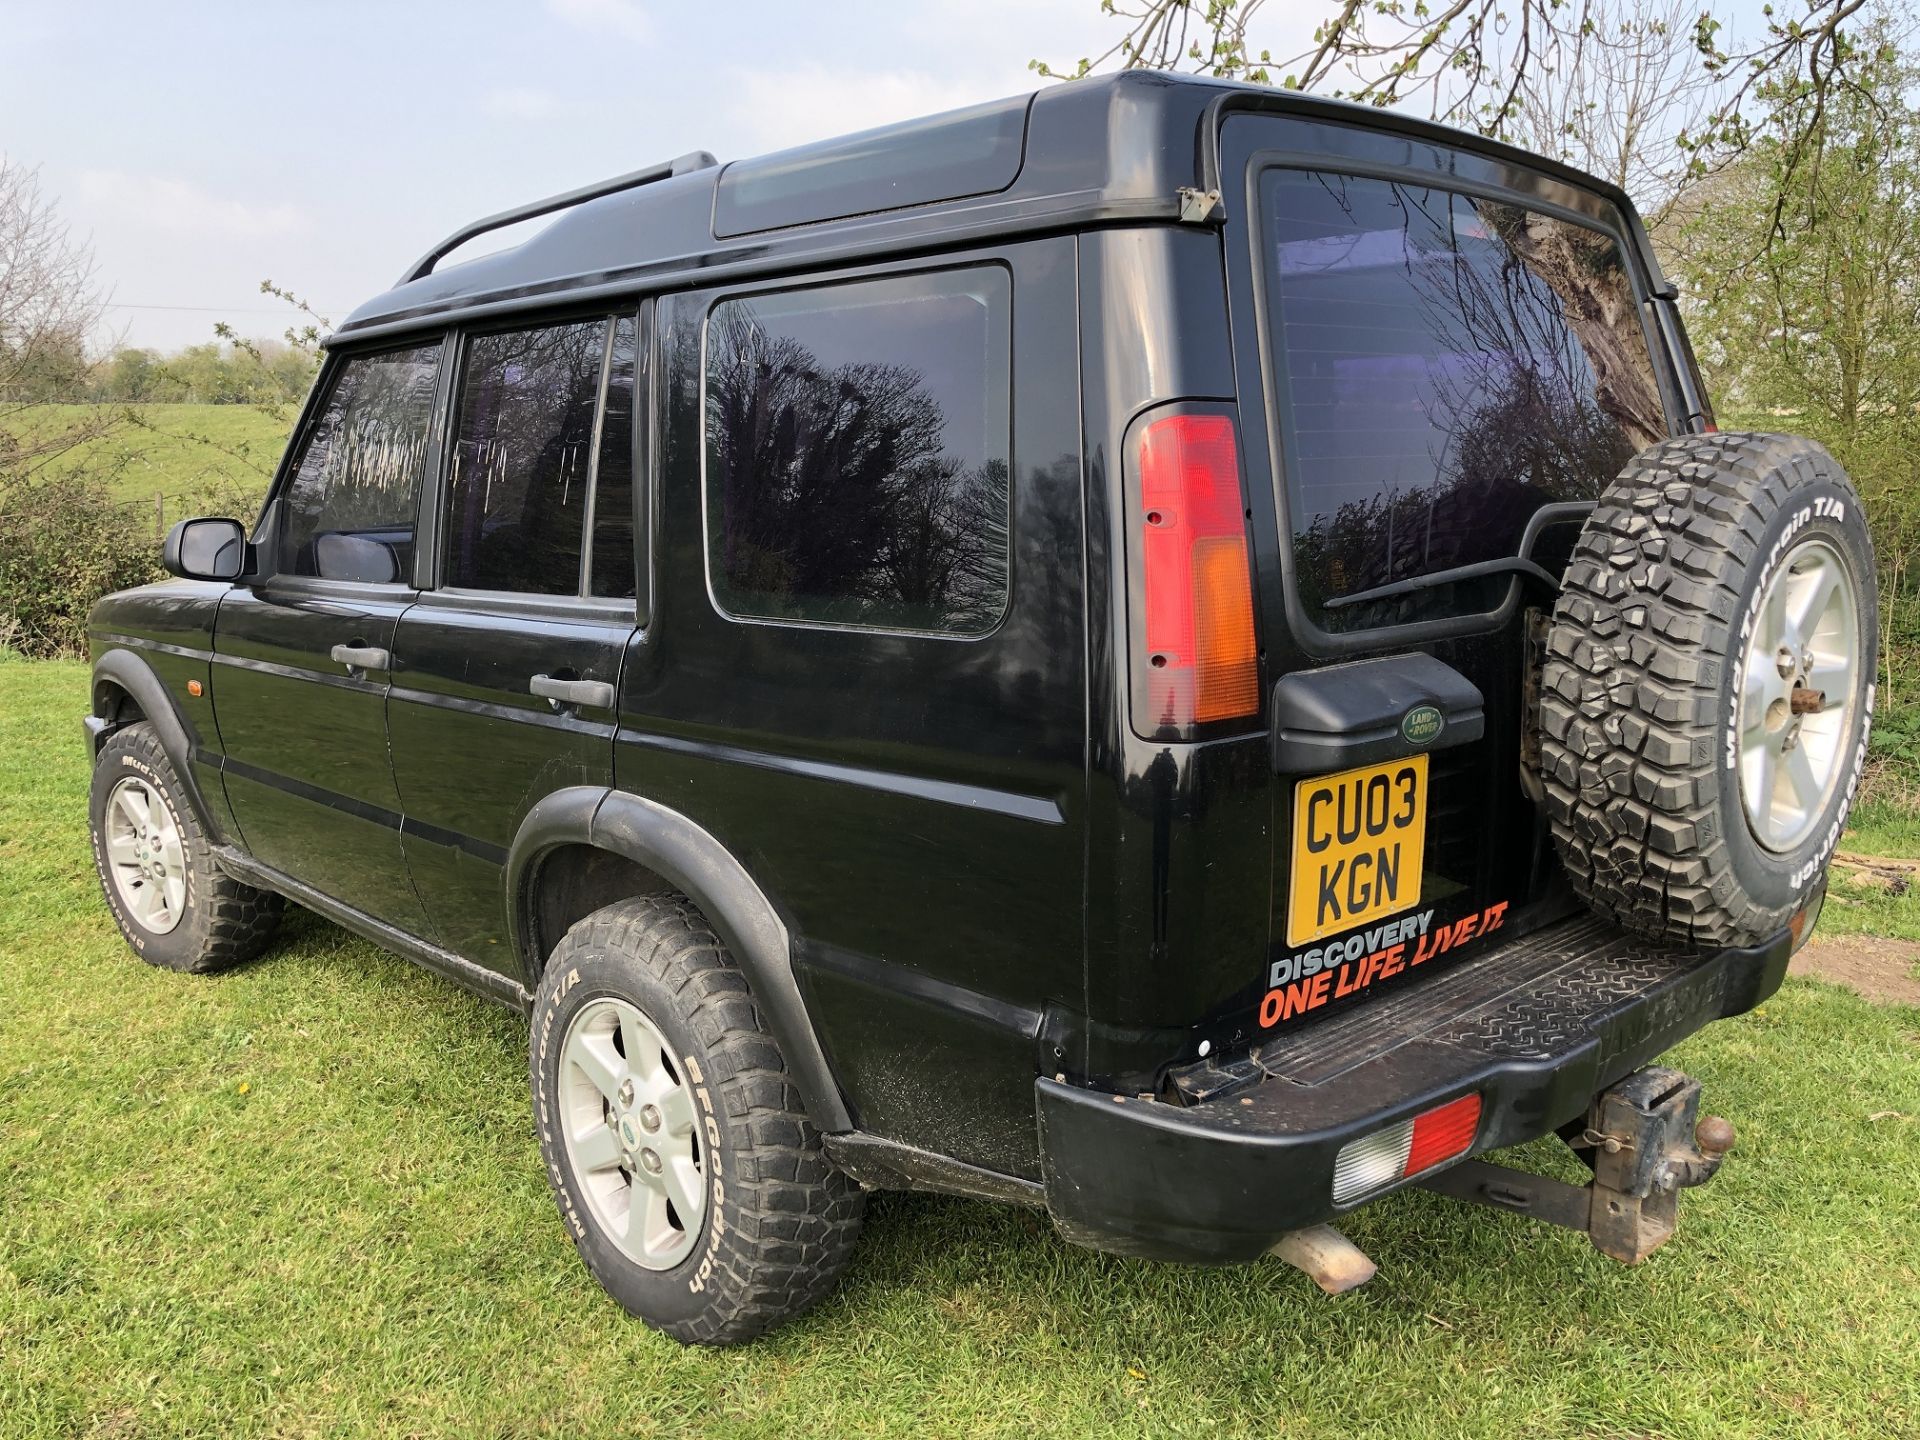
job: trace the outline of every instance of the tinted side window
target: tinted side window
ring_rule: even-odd
[[[485,590],[570,595],[580,592],[582,552],[593,456],[592,443],[608,321],[597,319],[579,323],[477,335],[469,341],[456,396],[445,584]]]
[[[636,323],[631,315],[616,318],[609,355],[595,485],[590,594],[601,597],[634,598],[636,577],[634,547],[635,525],[634,483]]]
[[[1353,629],[1491,609],[1507,593],[1506,579],[1342,606],[1342,596],[1451,567],[1514,554],[1527,520],[1548,501],[1594,499],[1634,452],[1666,436],[1666,422],[1630,272],[1614,239],[1603,231],[1515,205],[1386,180],[1274,169],[1262,178],[1262,246],[1272,307],[1268,342],[1275,353],[1298,585],[1308,610],[1326,629]]]
[[[705,486],[710,581],[718,603],[730,615],[958,635],[982,635],[996,624],[1007,604],[1009,564],[1009,283],[1003,271],[986,268],[878,280],[721,302],[708,317],[705,365]]]
[[[378,583],[402,582],[408,578],[414,552],[417,503],[434,404],[440,347],[437,343],[404,350],[347,358],[310,430],[296,468],[280,499],[280,572],[301,576]]]

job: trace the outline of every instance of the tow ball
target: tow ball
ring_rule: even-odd
[[[1631,1075],[1597,1096],[1585,1121],[1565,1127],[1560,1134],[1594,1173],[1590,1185],[1579,1186],[1480,1160],[1468,1160],[1416,1182],[1424,1188],[1498,1210],[1526,1216],[1586,1233],[1597,1250],[1626,1264],[1639,1264],[1670,1237],[1675,1229],[1679,1191],[1711,1180],[1734,1143],[1733,1126],[1718,1115],[1698,1118],[1701,1084],[1680,1070],[1650,1066]]]

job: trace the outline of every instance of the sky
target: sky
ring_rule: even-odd
[[[267,278],[313,301],[333,321],[392,284],[403,268],[442,236],[477,216],[699,148],[730,159],[1036,88],[1029,58],[1068,63],[1112,42],[1096,0],[973,0],[969,3],[659,3],[655,0],[441,0],[139,4],[107,0],[0,1],[0,152],[34,167],[77,237],[89,238],[111,303],[108,338],[165,350],[209,339],[223,318],[246,335],[278,335],[289,317],[258,285]]]
[[[110,308],[99,340],[170,349],[212,338],[216,320],[252,336],[276,336],[290,321],[286,308],[258,289],[266,278],[308,299],[333,322],[386,287],[429,246],[474,217],[701,148],[728,160],[1039,87],[1027,61],[1038,56],[1062,67],[1109,48],[1123,30],[1094,0],[840,0],[809,4],[756,0],[274,0],[141,0],[0,0],[0,153],[37,169],[75,235],[91,243]],[[1325,5],[1287,0],[1264,10],[1255,40],[1283,57],[1304,47]],[[1759,0],[1735,0],[1734,12],[1757,11]]]

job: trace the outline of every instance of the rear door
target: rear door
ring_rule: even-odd
[[[348,356],[335,363],[324,400],[311,414],[271,513],[272,572],[257,586],[236,586],[222,601],[217,625],[213,701],[224,753],[224,783],[242,838],[254,858],[329,896],[410,933],[430,933],[408,876],[400,844],[400,805],[387,755],[385,709],[395,625],[416,594],[411,582],[421,481],[431,449],[442,345],[437,341]]]
[[[993,253],[663,298],[658,605],[627,659],[617,769],[620,786],[689,815],[740,859],[789,925],[800,986],[842,1086],[858,1100],[862,1128],[1007,1173],[1034,1173],[1033,1052],[1043,1007],[1081,990],[1086,674],[1073,242],[1053,237]]]
[[[398,624],[388,716],[395,778],[405,815],[403,850],[443,945],[488,968],[517,976],[518,963],[508,942],[504,870],[511,842],[527,811],[544,796],[567,786],[611,784],[614,704],[623,650],[636,625],[635,502],[637,315],[587,315],[475,332],[464,337],[454,385],[445,476],[434,511],[439,538],[432,582]]]
[[[1565,183],[1408,136],[1275,117],[1234,116],[1222,127],[1222,173],[1240,177],[1226,246],[1250,476],[1271,475],[1272,525],[1258,538],[1267,634],[1283,637],[1276,674],[1426,650],[1480,689],[1487,717],[1483,739],[1449,747],[1430,716],[1407,715],[1406,753],[1432,753],[1374,787],[1411,781],[1424,814],[1424,865],[1383,904],[1374,866],[1330,870],[1364,838],[1369,777],[1290,776],[1276,861],[1271,977],[1276,992],[1325,970],[1333,979],[1268,998],[1262,1022],[1285,1023],[1358,998],[1439,958],[1557,903],[1544,825],[1523,760],[1532,639],[1552,589],[1505,573],[1454,575],[1454,571],[1525,555],[1557,575],[1592,503],[1632,454],[1669,434],[1671,371],[1657,365],[1646,321],[1648,287],[1621,217],[1604,199]]]

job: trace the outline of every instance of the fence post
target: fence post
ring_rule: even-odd
[[[155,538],[157,544],[164,540],[165,532],[164,492],[156,491],[154,504],[155,508]]]

